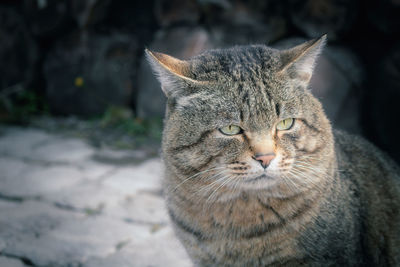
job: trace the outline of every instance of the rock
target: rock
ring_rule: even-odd
[[[228,48],[237,45],[262,44],[268,44],[273,41],[277,40],[283,34],[284,30],[284,26],[280,21],[276,21],[276,25],[265,25],[261,24],[251,25],[223,25],[215,26],[212,28],[210,33],[215,47],[222,48]]]
[[[2,63],[0,67],[0,91],[18,84],[26,85],[33,80],[35,72],[35,66],[37,59],[37,50],[36,45],[29,32],[21,15],[12,9],[10,8],[0,7],[0,60]]]
[[[105,20],[111,0],[53,0],[51,1],[23,1],[23,11],[25,19],[28,21],[29,25],[28,25],[33,35],[39,38],[45,38],[47,40],[59,37],[77,26],[82,30],[100,23]]]
[[[165,227],[145,239],[138,239],[132,240],[119,250],[113,254],[98,258],[95,257],[89,260],[85,263],[84,267],[100,267],[117,266],[121,267],[140,266],[154,266],[173,267],[177,266],[182,267],[189,267],[193,265],[183,247],[176,238],[171,228],[170,227],[166,228]]]
[[[394,34],[400,32],[400,22],[399,18],[400,10],[400,1],[396,0],[382,0],[378,1],[367,1],[368,18],[371,23],[379,30],[384,33],[389,34]]]
[[[104,180],[103,184],[123,194],[128,195],[135,195],[143,191],[161,190],[161,184],[162,172],[161,161],[158,159],[151,159],[136,167],[121,167],[112,174],[107,177],[108,178]]]
[[[249,3],[248,1],[235,1],[227,5],[219,12],[215,10],[206,14],[206,20],[209,26],[212,37],[216,47],[228,47],[236,45],[245,45],[259,43],[266,44],[275,41],[284,35],[286,31],[286,24],[283,15],[281,3],[274,1],[253,1]]]
[[[104,212],[107,214],[122,218],[129,222],[144,223],[156,225],[165,226],[168,222],[168,214],[165,205],[165,201],[161,195],[156,192],[142,191],[135,195],[126,195],[118,204],[111,207],[106,207]]]
[[[67,166],[53,166],[49,167],[30,164],[26,164],[19,168],[17,175],[8,174],[8,176],[1,176],[0,182],[1,186],[0,193],[2,195],[20,198],[35,198],[44,196],[48,194],[52,194],[59,191],[64,190],[78,184],[83,178],[81,173],[75,168],[71,168]],[[2,159],[6,165],[8,163],[12,166],[17,166],[17,163],[10,159]]]
[[[62,163],[66,164],[74,162],[78,163],[85,159],[90,158],[94,152],[92,148],[82,140],[51,135],[41,130],[29,128],[10,127],[2,133],[4,135],[0,140],[0,156],[5,155],[19,158],[24,160],[42,162],[42,164],[47,163]],[[65,151],[65,153],[61,153],[60,151]]]
[[[23,267],[28,265],[23,264],[23,262],[21,260],[13,258],[9,258],[0,256],[0,266],[9,267]]]
[[[360,100],[362,95],[361,88],[364,78],[363,69],[357,57],[350,51],[342,47],[338,47],[331,45],[327,45],[324,49],[317,62],[310,84],[310,88],[312,92],[322,103],[326,114],[336,128],[342,129],[352,133],[362,133],[360,121]],[[277,43],[275,47],[283,49],[292,47],[307,40],[300,38],[290,38]]]
[[[79,28],[84,29],[90,26],[92,26],[104,20],[107,15],[109,6],[111,5],[111,0],[73,0],[70,2],[72,9],[71,7],[71,12],[79,27]]]
[[[60,32],[65,31],[66,28],[70,28],[72,25],[72,20],[70,17],[70,10],[69,5],[67,0],[54,0],[52,1],[23,1],[23,13],[28,25],[27,25],[32,33],[36,37],[52,37],[60,35]]]
[[[158,29],[157,21],[155,17],[155,1],[110,1],[105,18],[96,28],[100,30],[106,30],[108,29],[112,31],[116,29],[126,32],[134,33],[139,42],[143,44],[150,42],[153,38],[153,33]],[[82,0],[75,0],[80,1]]]
[[[48,238],[43,237],[52,232],[57,232],[61,224],[75,220],[84,216],[78,216],[69,212],[59,210],[48,205],[29,201],[24,203],[6,203],[0,206],[0,211],[8,215],[0,218],[0,223],[3,227],[0,231],[0,239],[5,240],[6,246],[2,249],[2,253],[9,255],[13,255],[17,257],[27,259],[35,266],[63,266],[60,264],[55,264],[61,262],[67,253],[63,247],[68,246],[53,239],[53,243],[49,243]],[[74,259],[67,259],[72,263]],[[42,241],[47,238],[47,242]]]
[[[38,145],[33,148],[31,152],[31,158],[35,160],[39,159],[42,161],[52,163],[62,163],[66,164],[71,163],[78,163],[89,158],[94,154],[94,150],[82,140],[62,137],[53,137]]]
[[[198,5],[196,0],[181,1],[179,0],[155,0],[155,16],[158,22],[162,27],[166,27],[171,25],[180,23],[191,24],[196,24],[200,18],[201,12],[200,14],[200,9]]]
[[[155,51],[166,53],[181,59],[187,59],[213,47],[213,44],[207,31],[200,27],[176,27],[178,28],[165,29],[158,31],[153,42],[148,48]],[[162,92],[159,82],[156,79],[148,63],[144,57],[142,57],[138,74],[138,89],[139,89],[136,102],[137,112],[138,116],[142,118],[156,116],[163,116],[165,111],[165,106],[166,98]]]
[[[134,91],[133,78],[135,70],[137,49],[136,40],[131,36],[125,34],[117,33],[109,35],[103,35],[91,33],[86,34],[76,32],[62,40],[58,41],[48,55],[44,63],[44,73],[47,85],[47,97],[51,111],[57,114],[66,115],[74,114],[88,117],[102,114],[109,105],[125,106],[129,105]]]
[[[149,159],[141,163],[129,164],[123,157],[132,156],[126,153],[108,152],[94,148],[94,155],[99,154],[109,159],[102,161],[95,160],[91,149],[88,154],[86,145],[78,139],[62,138],[58,135],[50,134],[28,128],[2,126],[0,132],[0,213],[7,216],[0,216],[0,266],[10,267],[33,266],[77,267],[102,266],[192,266],[184,249],[175,236],[167,214],[161,192],[162,165],[160,159]],[[18,152],[12,153],[12,145],[18,146]],[[86,153],[74,153],[75,149]],[[61,156],[70,153],[74,156]],[[40,153],[35,154],[36,148]]]
[[[14,204],[6,206],[0,206],[0,212],[9,216],[0,217],[0,223],[3,227],[0,231],[0,239],[6,240],[6,246],[1,253],[14,255],[27,258],[32,262],[34,266],[82,266],[82,263],[91,258],[97,257],[101,258],[116,252],[122,242],[143,242],[149,239],[153,235],[151,231],[151,225],[136,225],[127,223],[121,220],[99,216],[89,216],[59,209],[55,207],[42,203],[29,201],[21,204]]]
[[[331,41],[339,37],[350,30],[356,19],[358,9],[358,1],[354,0],[345,1],[339,0],[309,0],[305,1],[299,0],[290,0],[288,3],[288,9],[292,23],[310,37],[315,38],[327,33]]]
[[[399,43],[386,53],[378,64],[372,69],[370,82],[366,88],[370,92],[366,97],[363,109],[364,116],[363,116],[365,128],[370,139],[388,153],[396,160],[400,163],[400,143],[399,139],[400,133],[400,128],[397,124],[399,111],[398,110],[398,99],[400,99],[400,44]]]
[[[101,214],[113,212],[113,209],[120,206],[123,201],[125,196],[121,194],[117,191],[98,183],[90,181],[85,181],[83,177],[81,177],[81,181],[77,184],[47,193],[43,197],[43,199],[55,204],[58,208],[74,211],[78,211],[86,214],[90,216],[96,216]],[[121,220],[125,218],[125,216],[120,216]]]
[[[52,138],[52,136],[40,130],[30,128],[10,127],[5,128],[1,128],[0,151],[0,155],[7,156],[17,157],[22,158],[26,156],[28,151],[29,151],[28,155],[30,155],[33,149],[37,146],[47,141]]]

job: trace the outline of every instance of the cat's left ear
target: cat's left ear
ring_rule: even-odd
[[[281,51],[281,62],[283,63],[279,72],[280,73],[287,73],[291,78],[296,79],[303,83],[307,85],[311,78],[316,61],[317,57],[321,52],[326,42],[326,35],[323,35],[322,37],[314,39],[299,45],[293,48],[286,50]]]
[[[161,84],[161,87],[164,93],[168,98],[175,95],[189,84],[193,84],[197,82],[191,78],[190,65],[188,61],[178,59],[163,53],[155,52],[146,49],[145,52],[148,60],[153,70]]]

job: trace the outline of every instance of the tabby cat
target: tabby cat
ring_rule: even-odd
[[[393,161],[364,139],[332,129],[319,101],[307,89],[317,57],[325,43],[324,36],[287,50],[278,50],[262,45],[239,46],[229,49],[208,51],[187,61],[180,60],[167,55],[146,50],[147,57],[168,99],[162,148],[165,165],[165,191],[168,210],[178,236],[196,266],[400,266],[400,186],[399,169]]]

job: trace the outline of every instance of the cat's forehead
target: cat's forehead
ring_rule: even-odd
[[[226,124],[237,124],[246,126],[245,128],[252,131],[271,128],[276,121],[281,115],[284,116],[291,112],[292,102],[290,97],[286,98],[284,95],[272,93],[273,90],[260,81],[254,81],[250,83],[245,81],[223,84],[219,88],[216,86],[211,86],[206,89],[194,94],[185,97],[181,97],[178,101],[178,106],[180,106],[185,114],[198,114],[194,116],[202,115],[207,125],[211,122]]]
[[[243,101],[252,103],[254,98],[258,100],[258,104],[262,104],[262,99],[266,99],[268,104],[271,102],[267,99],[275,95],[278,87],[281,87],[282,82],[275,75],[280,66],[280,62],[279,51],[263,45],[252,45],[250,46],[239,46],[228,49],[214,50],[209,51],[195,58],[192,62],[192,71],[196,76],[197,80],[206,81],[205,86],[207,93],[221,95],[221,94],[235,99],[242,99]]]
[[[292,89],[285,87],[285,82],[279,79],[275,74],[280,65],[279,51],[263,45],[253,45],[221,50],[212,50],[192,59],[192,70],[196,80],[207,81],[203,83],[188,96],[181,97],[178,101],[178,105],[185,108],[186,112],[190,109],[198,109],[201,114],[206,117],[210,116],[214,119],[208,118],[205,121],[223,121],[227,123],[243,123],[253,130],[264,129],[271,127],[277,118],[285,113],[291,105],[296,94],[285,92]]]
[[[293,95],[284,93],[285,89],[285,81],[278,77],[276,73],[280,68],[281,64],[279,51],[264,45],[252,45],[250,46],[239,46],[228,49],[214,50],[209,51],[195,58],[192,71],[196,73],[197,79],[206,81],[205,91],[218,97],[223,96],[237,102],[244,102],[251,106],[265,109],[274,105],[272,99],[279,101],[289,100]]]
[[[256,78],[260,78],[267,73],[275,71],[279,65],[279,51],[263,45],[253,45],[249,46],[237,46],[229,49],[211,50],[204,53],[192,59],[192,71],[199,79],[218,80],[223,80],[230,79],[236,81],[243,81]]]

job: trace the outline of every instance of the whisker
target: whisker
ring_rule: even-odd
[[[318,183],[313,179],[309,176],[308,177],[305,173],[295,169],[293,169],[288,173],[292,175],[292,178],[295,178],[295,181],[301,184],[306,185],[311,185],[319,189],[321,188],[320,184]],[[301,177],[300,178],[300,179],[297,178]]]
[[[191,179],[192,179],[198,176],[207,172],[216,170],[220,169],[224,169],[226,167],[217,167],[209,169],[208,169],[197,173],[187,178],[176,186],[172,191],[174,191],[180,186]]]
[[[228,174],[228,176],[225,176],[225,181],[224,181],[211,193],[207,199],[206,203],[207,201],[208,203],[220,188],[221,188],[231,181],[230,177],[231,178]]]
[[[284,179],[282,179],[289,189],[293,192],[299,191],[295,189],[297,189],[297,188],[296,184],[291,180],[293,179],[289,179],[291,178],[286,176],[287,175],[284,175],[280,176]]]
[[[237,181],[236,182],[233,188],[233,191],[236,192],[236,189],[238,193],[239,191],[239,185],[241,181],[240,182],[241,178],[240,180],[241,177],[240,176],[237,176],[233,178]]]
[[[223,171],[213,176],[208,178],[207,180],[215,179],[217,180],[215,180],[209,184],[208,184],[204,186],[196,192],[198,193],[206,190],[211,189],[213,188],[215,184],[217,184],[222,180],[224,179],[226,175],[222,177],[219,178],[217,177],[224,174],[224,171]]]
[[[322,169],[317,168],[313,168],[313,167],[302,164],[294,164],[292,168],[293,169],[294,169],[300,170],[301,169],[312,172],[312,173],[317,174],[326,175],[326,171],[325,173]]]

